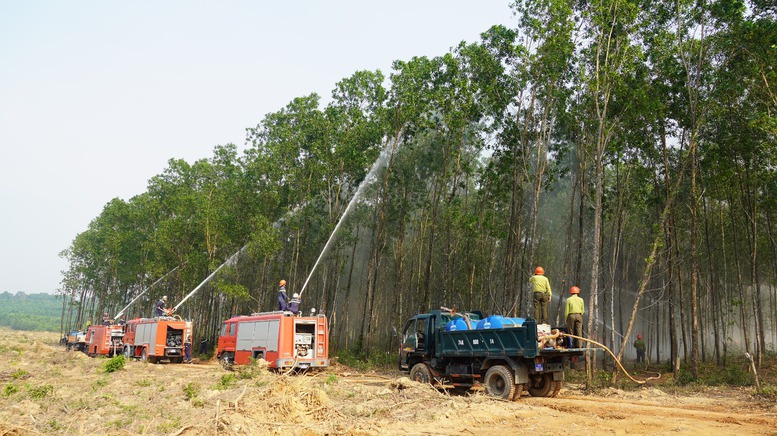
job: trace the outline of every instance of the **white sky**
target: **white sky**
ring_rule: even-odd
[[[408,60],[413,56],[439,56],[463,40],[474,43],[493,24],[513,25],[509,0],[339,1],[187,1],[139,2],[2,0],[0,4],[0,230],[0,292],[55,292],[68,265],[59,255],[113,197],[128,199],[145,191],[148,179],[162,172],[170,158],[182,158],[190,162],[211,156],[214,145],[232,142],[243,148],[246,128],[256,125],[266,114],[281,109],[294,98],[316,92],[326,100],[337,82],[359,70],[381,69],[388,76],[392,60]]]

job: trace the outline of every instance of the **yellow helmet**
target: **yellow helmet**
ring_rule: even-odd
[[[286,284],[286,280],[280,280],[280,283],[279,281],[280,286],[285,286]]]

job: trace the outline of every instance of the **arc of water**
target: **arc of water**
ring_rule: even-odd
[[[345,218],[353,207],[360,195],[364,186],[373,178],[375,173],[380,166],[385,162],[389,155],[387,147],[382,150],[380,157],[374,162],[374,163],[367,175],[358,187],[356,192],[338,221],[313,267],[310,272],[299,293],[300,297],[305,290],[307,285],[321,260],[326,253],[338,230]]]
[[[178,266],[175,267],[145,289],[137,296],[126,306],[114,316],[113,321],[117,320],[126,310],[148,291],[176,270],[178,269]]]
[[[217,272],[225,266],[233,263],[238,257],[248,246],[248,243],[235,253],[217,268],[193,290],[188,294],[175,306],[174,305],[173,311],[177,310],[182,304],[201,288],[206,284],[215,276]]]

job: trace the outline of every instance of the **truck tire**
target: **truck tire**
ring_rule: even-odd
[[[233,369],[234,359],[231,355],[231,353],[225,352],[218,359],[223,369],[230,371],[234,370]]]
[[[491,396],[506,400],[512,400],[516,389],[516,386],[514,382],[514,377],[510,369],[503,365],[495,365],[486,371],[484,382],[487,393]]]
[[[424,363],[416,363],[412,368],[410,372],[410,379],[417,382],[424,383],[432,383],[432,376],[431,371],[428,366]]]
[[[535,374],[530,376],[530,385],[528,390],[531,396],[538,397],[550,397],[554,390],[554,382],[552,373],[545,373],[543,374]]]
[[[145,348],[142,348],[140,360],[144,362],[149,361],[147,348],[143,347]]]
[[[132,355],[130,346],[125,346],[123,352],[125,359],[129,361],[133,356]]]

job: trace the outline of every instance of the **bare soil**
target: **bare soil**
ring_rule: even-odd
[[[525,395],[517,402],[498,401],[477,390],[462,396],[407,380],[401,373],[363,373],[336,364],[322,373],[299,375],[271,373],[257,365],[229,373],[213,362],[182,364],[131,362],[116,372],[106,372],[107,358],[92,358],[59,346],[55,334],[18,332],[0,328],[0,435],[24,435],[41,433],[74,434],[266,435],[343,435],[576,434],[612,434],[777,435],[777,406],[771,398],[755,395],[752,388],[699,388],[677,394],[649,385],[626,390],[606,389],[591,393],[572,383],[566,383],[557,398],[535,398]]]

